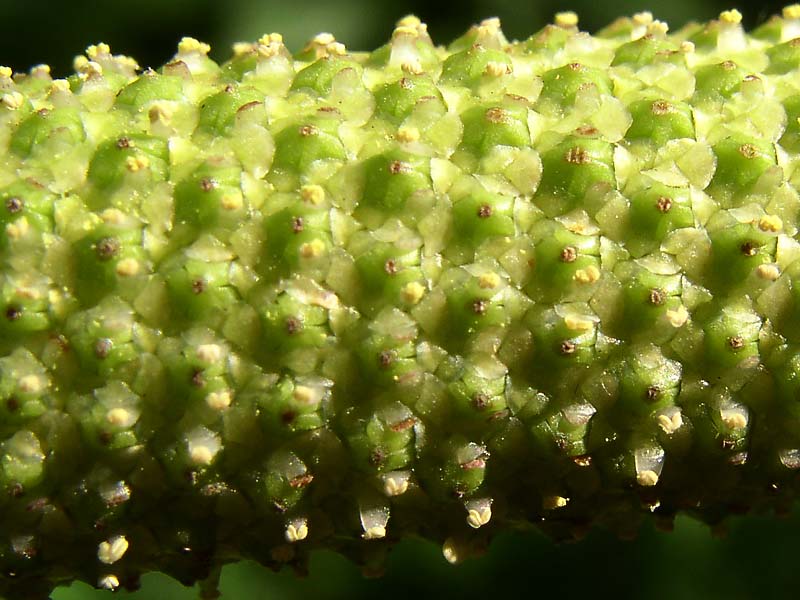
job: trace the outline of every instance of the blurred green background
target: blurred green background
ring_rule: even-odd
[[[453,567],[445,562],[438,547],[418,540],[405,542],[392,553],[384,578],[364,579],[356,567],[340,557],[322,551],[314,557],[308,577],[299,579],[289,571],[274,573],[249,562],[229,566],[222,572],[222,599],[367,598],[404,598],[440,596],[449,598],[526,597],[700,598],[733,600],[751,598],[793,598],[800,595],[800,573],[796,567],[800,542],[800,510],[783,520],[772,517],[737,517],[730,522],[728,535],[722,539],[689,518],[678,519],[674,533],[658,532],[649,524],[634,542],[622,542],[599,530],[578,544],[555,545],[540,535],[506,534],[495,540],[486,556]],[[328,30],[351,49],[369,50],[387,40],[396,19],[413,12],[427,22],[434,41],[445,43],[482,18],[499,15],[508,38],[524,38],[545,25],[557,11],[576,10],[582,28],[592,32],[620,15],[649,10],[676,29],[690,20],[707,20],[733,5],[723,1],[674,0],[668,3],[639,0],[622,0],[617,2],[537,0],[450,0],[434,4],[423,0],[397,0],[385,3],[367,0],[304,0],[300,2],[244,0],[156,0],[116,1],[74,0],[57,4],[0,0],[0,63],[21,71],[40,63],[50,63],[56,76],[69,74],[73,57],[90,44],[105,40],[115,52],[134,56],[142,66],[157,66],[170,58],[180,37],[190,35],[213,44],[212,57],[225,60],[234,41],[253,40],[265,32],[280,31],[291,49],[297,50],[316,33]],[[198,593],[158,573],[145,576],[141,590],[134,593],[120,592],[114,597],[140,600],[195,599]],[[78,584],[54,591],[53,600],[107,600],[112,594]],[[781,10],[781,1],[738,5],[749,28]]]

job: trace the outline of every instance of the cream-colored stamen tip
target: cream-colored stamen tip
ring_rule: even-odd
[[[468,510],[467,522],[470,527],[477,529],[486,524],[491,520],[492,513],[491,508],[487,506],[480,510],[472,509]]]
[[[13,73],[12,69],[6,66],[0,66],[0,78],[11,78],[13,74]]]
[[[206,397],[206,404],[212,409],[216,411],[221,411],[226,409],[231,405],[232,399],[231,395],[229,391],[210,392]]]
[[[100,215],[100,217],[104,223],[114,225],[121,225],[124,221],[126,216],[125,213],[118,209],[114,208],[108,208],[103,211]],[[129,148],[131,144],[129,141]]]
[[[403,62],[401,65],[401,70],[405,73],[414,75],[418,75],[424,72],[421,65],[420,60],[415,58],[413,62]]]
[[[29,232],[30,227],[26,217],[21,217],[14,222],[7,224],[5,229],[8,237],[15,240],[25,236]]]
[[[91,45],[86,48],[86,55],[91,59],[95,59],[101,55],[110,55],[111,50],[109,45],[101,42],[95,45]]]
[[[759,265],[756,269],[756,273],[759,278],[769,281],[773,281],[777,280],[780,276],[780,268],[776,264],[767,264]]]
[[[485,289],[495,289],[501,282],[501,278],[497,273],[491,272],[487,272],[482,274],[478,277],[478,284],[480,288]]]
[[[111,573],[107,575],[101,576],[98,580],[97,586],[98,588],[112,591],[117,589],[120,585],[117,577]]]
[[[562,27],[576,27],[579,21],[578,16],[575,12],[571,11],[565,11],[563,12],[556,13],[554,21],[557,26]]]
[[[665,315],[667,320],[673,327],[677,328],[683,326],[687,322],[689,315],[688,311],[685,307],[681,305],[677,309],[673,310],[667,310]]]
[[[363,539],[368,540],[384,538],[386,535],[386,531],[385,527],[381,526],[375,526],[367,529],[362,535]]]
[[[41,64],[35,66],[30,69],[30,74],[35,77],[40,77],[49,75],[51,71],[51,67],[46,64]]]
[[[763,215],[758,221],[758,226],[760,230],[767,232],[777,232],[782,230],[783,225],[782,220],[779,216],[775,215]]]
[[[39,377],[35,375],[27,375],[22,377],[19,381],[19,388],[22,392],[34,394],[40,392],[42,388],[42,383]]]
[[[384,493],[388,496],[398,496],[404,494],[408,489],[409,485],[407,479],[403,478],[387,477],[384,483]]]
[[[585,332],[591,330],[594,325],[593,321],[577,315],[568,315],[564,318],[564,322],[568,330],[579,332]]]
[[[220,201],[221,206],[224,210],[231,211],[240,209],[243,205],[243,200],[241,194],[237,193],[227,194],[223,195]]]
[[[116,274],[122,277],[131,277],[138,274],[140,267],[139,262],[133,258],[127,258],[120,260],[115,269]]]
[[[130,172],[134,173],[148,168],[150,165],[149,159],[145,156],[129,156],[126,160],[126,167]]]
[[[401,293],[404,301],[410,304],[418,304],[425,294],[425,287],[418,282],[410,282],[404,286]]]
[[[402,143],[412,143],[418,141],[420,138],[420,134],[419,130],[415,127],[411,126],[401,126],[395,135],[396,140]]]
[[[120,407],[110,409],[106,415],[106,419],[109,424],[115,426],[124,426],[129,420],[130,416],[129,412],[125,409]]]
[[[652,487],[657,484],[659,479],[659,475],[655,472],[651,470],[646,470],[638,473],[637,476],[637,482],[640,486],[647,487]]]
[[[197,357],[202,361],[208,363],[216,363],[220,361],[223,352],[221,347],[217,344],[201,344],[196,351]]]
[[[294,524],[289,524],[285,531],[285,538],[288,542],[293,543],[306,539],[309,531],[306,523],[302,522],[297,526]]]
[[[190,452],[190,458],[193,463],[197,465],[209,465],[213,461],[214,455],[208,447],[201,445],[192,448]]]
[[[668,23],[661,21],[657,20],[647,25],[647,33],[650,35],[659,36],[663,36],[668,32],[669,28]]]
[[[106,541],[101,542],[98,546],[97,555],[99,561],[105,564],[113,564],[122,558],[129,547],[129,543],[124,535],[119,535],[113,537]]]
[[[694,43],[690,41],[683,41],[680,45],[680,50],[685,54],[690,54],[694,53],[696,48]]]
[[[250,53],[255,49],[254,45],[250,43],[246,42],[237,42],[232,45],[232,50],[235,57],[240,57]],[[267,45],[266,43],[262,45]]]
[[[162,103],[157,103],[152,105],[148,113],[148,116],[151,123],[161,122],[165,124],[169,122],[173,114],[172,108]]]
[[[599,280],[601,274],[599,269],[595,265],[591,265],[583,269],[578,269],[574,275],[574,279],[579,283],[586,284],[593,283]]]
[[[800,19],[800,4],[795,4],[784,7],[782,11],[782,15],[784,19]]]
[[[486,65],[484,72],[485,75],[492,77],[499,77],[508,74],[512,73],[512,68],[510,64],[505,63],[496,61],[489,61]]]
[[[494,17],[483,20],[478,26],[478,30],[480,33],[492,35],[497,33],[501,26],[501,20],[497,17]]]
[[[339,42],[332,42],[326,46],[326,51],[330,54],[335,55],[342,56],[346,54],[346,46]]]
[[[676,412],[671,418],[668,416],[663,414],[658,416],[658,424],[665,433],[671,434],[678,430],[683,425],[682,417],[680,412]]]
[[[634,14],[632,18],[633,23],[640,26],[645,25],[645,26],[653,22],[653,16],[651,12],[647,11],[645,11]]]
[[[305,243],[300,246],[299,251],[302,258],[316,258],[321,256],[325,250],[325,245],[323,241],[319,239],[315,239],[310,242]]]
[[[300,192],[302,200],[313,205],[319,205],[324,201],[325,195],[325,191],[320,185],[314,184],[301,186]]]
[[[732,9],[725,11],[721,12],[719,16],[719,22],[727,24],[738,25],[742,20],[742,14],[736,9]]]
[[[297,402],[304,405],[308,405],[312,404],[315,398],[314,390],[307,386],[299,385],[294,388],[293,394],[293,399]]]
[[[279,33],[274,32],[272,33],[266,34],[259,38],[258,43],[265,45],[276,44],[283,44],[283,36]]]
[[[401,19],[396,23],[397,27],[409,27],[418,28],[422,24],[419,18],[414,15],[407,15]]]
[[[446,561],[451,564],[456,564],[462,559],[460,558],[456,542],[452,538],[448,538],[444,543],[442,547],[442,553]]]
[[[51,93],[63,93],[70,92],[70,86],[68,81],[64,79],[57,79],[52,82],[50,88]]]
[[[408,36],[414,38],[419,37],[419,31],[416,27],[408,26],[399,26],[394,29],[392,36],[393,38],[403,36]]]
[[[722,420],[725,425],[730,429],[742,429],[746,427],[748,422],[746,416],[739,412],[734,412],[722,416]]]
[[[558,508],[562,508],[568,504],[569,500],[568,498],[558,495],[554,495],[550,496],[545,496],[542,501],[542,505],[545,510],[553,510]]]
[[[15,91],[13,91],[2,95],[0,99],[0,103],[7,108],[11,110],[15,110],[21,107],[24,102],[24,98],[22,94]]]
[[[183,37],[178,45],[178,50],[179,54],[199,53],[205,55],[209,53],[211,48],[209,44],[201,42],[193,37]]]
[[[323,32],[318,34],[312,39],[312,43],[324,46],[332,43],[336,41],[334,35],[327,32]]]

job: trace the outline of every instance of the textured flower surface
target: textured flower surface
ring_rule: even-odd
[[[235,46],[231,60],[217,65],[202,42],[185,37],[172,61],[154,72],[98,43],[75,60],[75,75],[55,80],[44,65],[22,75],[0,67],[0,570],[0,591],[12,597],[45,597],[55,585],[80,578],[107,589],[135,587],[140,573],[158,569],[186,583],[216,576],[221,565],[242,558],[303,569],[313,548],[335,549],[374,571],[397,540],[414,535],[439,542],[451,563],[475,553],[496,531],[536,527],[559,540],[577,538],[595,524],[628,537],[650,513],[664,525],[683,512],[714,524],[733,512],[787,509],[799,493],[800,433],[800,7],[794,5],[748,34],[737,11],[673,32],[646,12],[618,20],[593,36],[580,31],[571,12],[524,41],[508,42],[495,19],[487,19],[447,46],[435,46],[418,18],[403,18],[387,44],[371,53],[352,53],[326,33],[292,57],[278,33]]]

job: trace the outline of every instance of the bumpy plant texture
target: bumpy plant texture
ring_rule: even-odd
[[[54,81],[45,65],[19,75],[0,68],[0,547],[1,591],[42,597],[53,585],[79,577],[104,588],[134,587],[139,573],[157,568],[187,583],[214,575],[222,563],[244,557],[302,569],[312,548],[334,548],[375,571],[394,541],[413,534],[437,541],[453,563],[481,549],[497,529],[538,527],[558,539],[577,537],[596,524],[627,537],[650,512],[665,526],[682,510],[714,524],[734,511],[785,509],[798,494],[800,441],[800,7],[791,7],[750,34],[743,32],[736,10],[671,34],[647,13],[619,20],[593,36],[579,31],[571,12],[523,42],[507,42],[496,19],[484,21],[446,48],[433,45],[422,22],[410,16],[399,23],[388,44],[371,53],[353,53],[324,33],[293,57],[276,33],[234,48],[233,58],[220,65],[208,58],[208,46],[187,37],[163,69],[143,71],[101,43],[75,60],[76,75]]]

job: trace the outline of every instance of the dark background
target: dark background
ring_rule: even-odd
[[[581,543],[556,546],[542,536],[515,534],[499,536],[486,556],[452,567],[445,562],[438,547],[415,540],[400,545],[391,556],[385,577],[365,580],[355,566],[340,557],[322,551],[314,557],[308,578],[298,579],[290,572],[273,573],[249,562],[224,569],[221,586],[224,599],[365,598],[491,598],[526,597],[559,600],[566,597],[680,599],[794,598],[800,596],[800,510],[785,519],[770,517],[733,518],[724,538],[688,518],[678,519],[674,532],[666,534],[645,526],[636,542],[621,542],[598,530]],[[89,44],[106,41],[115,53],[130,54],[143,66],[157,67],[171,57],[180,38],[187,34],[212,44],[214,59],[225,60],[234,41],[255,40],[264,32],[281,31],[290,49],[297,50],[316,33],[329,30],[352,50],[371,50],[388,39],[396,19],[413,12],[427,22],[434,40],[444,44],[484,17],[499,15],[508,38],[524,38],[539,29],[558,11],[576,10],[582,28],[592,32],[620,15],[649,10],[676,29],[690,20],[708,20],[732,5],[715,1],[674,0],[667,2],[624,0],[613,3],[584,0],[562,3],[555,0],[451,0],[434,4],[420,0],[394,0],[390,3],[365,0],[304,0],[296,2],[245,0],[124,0],[107,1],[73,0],[53,7],[46,2],[0,0],[0,63],[21,71],[40,63],[51,64],[55,77],[69,74],[73,58]],[[134,594],[118,593],[115,598],[190,600],[198,593],[160,574],[146,575],[142,590]],[[780,10],[783,2],[769,2],[739,7],[749,29]],[[54,592],[53,600],[107,599],[112,595],[79,583]]]

